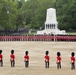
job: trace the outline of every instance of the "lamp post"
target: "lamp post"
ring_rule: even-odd
[[[9,11],[7,11],[8,17],[8,24],[10,24],[10,17],[9,19],[10,15],[9,17]]]
[[[58,41],[57,40],[57,35],[58,34],[54,33],[54,42]]]
[[[8,26],[10,23],[9,12],[7,9],[8,19],[8,24],[7,22]],[[7,26],[6,29],[6,35],[8,34],[8,30],[7,32],[8,28]]]

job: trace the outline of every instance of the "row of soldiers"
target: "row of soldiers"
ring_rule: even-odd
[[[45,54],[44,59],[45,57],[45,68],[49,68],[49,59],[50,61],[49,51],[46,51]],[[11,50],[10,58],[11,66],[11,67],[15,67],[15,59],[14,50]],[[70,61],[71,65],[71,68],[72,70],[75,69],[75,53],[73,51],[71,54],[70,60],[71,58],[71,63]],[[59,52],[57,52],[57,58],[56,56],[57,62],[56,60],[57,65],[57,69],[61,69],[61,53]],[[28,51],[26,51],[24,57],[25,67],[27,68],[29,65],[29,58]],[[3,67],[3,59],[2,50],[0,50],[0,66]]]
[[[71,59],[70,65],[71,63],[71,69],[74,70],[75,68],[75,53],[73,51],[71,54],[70,61]],[[57,68],[57,69],[61,69],[61,53],[59,52],[57,52],[57,58],[56,56],[57,62],[56,60]],[[45,55],[46,54],[44,58],[45,58],[45,67],[48,68],[49,68],[49,62],[50,58],[48,54],[50,53],[47,51],[46,51]]]
[[[14,50],[11,50],[10,59],[11,67],[15,67],[15,59]],[[26,50],[25,55],[24,57],[25,67],[28,67],[29,63],[29,60],[28,51],[27,52]],[[0,50],[0,67],[3,67],[3,59],[2,50]]]

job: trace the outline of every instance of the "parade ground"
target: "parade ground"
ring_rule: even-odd
[[[32,42],[28,41],[30,42],[24,41],[25,42],[20,41],[22,42],[18,41],[19,42],[15,41],[17,42],[13,41],[13,42],[11,41],[9,42],[0,42],[0,49],[4,52],[2,53],[3,55],[3,67],[0,67],[0,75],[76,75],[76,68],[75,70],[71,70],[70,58],[71,52],[75,52],[76,54],[76,42],[42,42],[38,41],[40,42],[36,41],[33,42],[31,41]],[[56,66],[56,54],[58,51],[61,52],[62,62],[62,67],[61,69],[57,69]],[[47,50],[49,51],[50,61],[50,66],[47,70],[45,67],[45,65],[44,58],[46,49]],[[16,58],[15,61],[16,59],[15,67],[11,68],[10,63],[10,55],[12,48],[15,52],[15,56]],[[29,68],[25,68],[24,57],[25,51],[29,51],[29,58],[30,56],[29,64]]]

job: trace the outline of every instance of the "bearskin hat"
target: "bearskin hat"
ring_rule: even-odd
[[[73,52],[72,51],[71,56],[75,56],[75,53]]]
[[[11,54],[14,54],[14,50],[11,50]]]
[[[28,55],[28,51],[26,51],[25,54]]]
[[[49,51],[46,51],[45,54],[48,55],[49,53]]]
[[[2,50],[0,50],[0,55],[2,52]]]
[[[57,56],[60,56],[61,55],[60,52],[57,52]]]

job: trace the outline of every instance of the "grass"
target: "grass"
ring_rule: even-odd
[[[76,32],[66,32],[70,35],[76,35]]]

